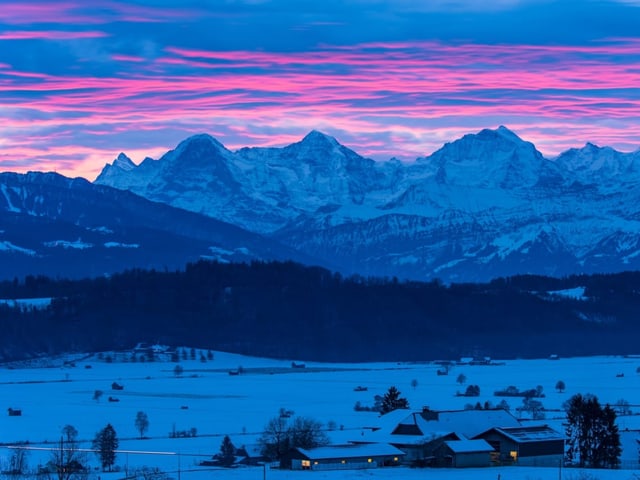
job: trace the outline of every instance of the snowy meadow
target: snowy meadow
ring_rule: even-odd
[[[120,442],[115,473],[94,472],[95,477],[123,479],[127,472],[143,466],[158,467],[176,479],[224,478],[240,479],[361,478],[401,478],[533,480],[550,478],[585,479],[639,479],[637,440],[640,436],[640,357],[600,357],[494,361],[492,365],[454,365],[447,375],[436,375],[442,366],[436,363],[395,363],[331,364],[307,362],[303,368],[292,368],[292,360],[256,358],[227,353],[198,351],[173,363],[167,354],[152,362],[131,361],[130,351],[68,356],[0,366],[0,396],[5,402],[4,409],[21,409],[21,416],[0,415],[0,462],[5,466],[16,444],[27,448],[27,462],[32,470],[47,462],[65,424],[76,427],[81,448],[90,448],[95,434],[109,422],[115,428]],[[522,390],[543,386],[546,419],[539,421],[564,432],[562,403],[576,393],[593,393],[604,403],[627,402],[631,413],[617,417],[623,445],[622,469],[615,471],[510,467],[474,469],[413,469],[402,467],[362,471],[296,472],[258,467],[218,469],[198,465],[219,452],[223,436],[228,434],[236,447],[245,446],[250,453],[257,456],[257,441],[267,421],[283,409],[323,422],[333,444],[345,443],[362,436],[363,431],[378,424],[378,413],[354,411],[356,402],[368,407],[393,384],[415,409],[455,410],[477,402],[497,405],[502,399],[493,393],[512,385]],[[142,439],[134,421],[138,411],[146,412],[150,426]],[[522,398],[506,398],[513,414],[531,422],[527,415],[516,410],[522,405]],[[455,395],[465,390],[468,385],[479,385],[481,396],[470,398]],[[92,469],[100,465],[94,453],[87,453]],[[562,393],[555,388],[560,380],[567,386]],[[124,387],[121,391],[111,389],[114,382]],[[185,432],[184,438],[172,432]],[[178,364],[183,372],[175,372]]]

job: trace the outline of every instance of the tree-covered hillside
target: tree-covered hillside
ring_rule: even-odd
[[[201,261],[174,272],[134,270],[107,277],[73,281],[34,277],[0,283],[0,298],[54,297],[50,307],[44,310],[0,306],[0,319],[3,331],[0,340],[0,358],[7,359],[65,351],[89,351],[128,348],[140,341],[187,345],[264,356],[316,360],[349,361],[391,360],[414,361],[474,355],[500,358],[572,355],[637,353],[636,339],[640,329],[635,317],[640,305],[640,272],[607,275],[575,276],[562,279],[528,276],[500,279],[487,284],[454,284],[402,282],[392,279],[345,277],[320,268],[312,268],[293,263],[221,264]],[[584,286],[583,299],[548,293]]]

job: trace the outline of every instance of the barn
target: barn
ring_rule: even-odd
[[[564,453],[564,436],[546,425],[528,426],[505,428],[492,428],[474,437],[476,439],[483,439],[495,449],[494,462],[502,464],[514,464],[530,466],[557,466],[563,461]]]
[[[290,468],[296,470],[330,470],[375,468],[385,466],[394,466],[399,464],[404,452],[389,444],[347,444],[345,445],[333,445],[308,449],[296,448],[291,450],[287,456],[287,463],[290,463]]]
[[[434,452],[434,466],[461,468],[470,467],[485,467],[490,465],[491,456],[490,455],[494,448],[484,440],[464,440],[458,440],[444,441]]]

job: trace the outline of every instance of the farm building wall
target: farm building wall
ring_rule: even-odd
[[[351,458],[347,459],[328,459],[314,460],[292,459],[291,466],[292,470],[332,470],[355,469],[361,469],[376,468],[379,466],[377,460],[368,461],[368,458]]]
[[[513,459],[510,452],[518,452],[518,446],[516,442],[494,431],[489,431],[479,437],[487,441],[495,450],[494,458],[500,463],[512,463]]]
[[[482,467],[489,466],[490,462],[490,457],[488,452],[470,452],[468,453],[457,453],[453,455],[453,467],[461,468],[474,467]]]
[[[550,440],[546,441],[534,442],[520,443],[520,457],[538,457],[554,455],[558,454],[562,455],[564,451],[564,440]]]
[[[397,450],[397,454],[386,454],[363,451],[359,453],[352,452],[347,447],[342,453],[336,452],[336,456],[321,456],[310,455],[308,451],[301,451],[297,449],[293,449],[285,455],[281,461],[281,468],[290,468],[294,470],[330,470],[353,469],[362,469],[375,468],[385,466],[395,466],[400,464],[400,459],[403,455],[401,451]]]
[[[564,454],[554,454],[552,455],[526,456],[522,456],[518,458],[518,464],[522,466],[529,466],[552,467],[558,467],[564,460]]]
[[[429,456],[428,451],[424,445],[405,445],[393,444],[398,448],[407,454],[403,458],[403,463],[412,463],[417,461],[421,461]]]
[[[459,440],[458,436],[454,434],[448,434],[430,441],[423,443],[407,444],[393,443],[391,444],[407,454],[401,459],[403,463],[423,466],[432,463],[436,452],[447,440]]]
[[[515,463],[525,466],[557,466],[564,456],[564,440],[551,440],[519,443],[495,431],[489,431],[479,437],[487,441],[497,451],[493,458],[497,458],[498,462],[503,464],[508,463]]]
[[[447,444],[443,443],[433,451],[433,459],[430,464],[431,466],[448,468],[452,467],[457,468],[480,467],[486,467],[490,465],[491,457],[489,451],[478,451],[454,452]]]

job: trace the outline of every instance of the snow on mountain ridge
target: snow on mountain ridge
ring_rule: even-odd
[[[562,153],[555,159],[555,163],[567,170],[580,182],[588,184],[605,184],[613,181],[617,183],[630,181],[635,182],[640,181],[640,150],[627,153],[617,151],[610,147],[600,147],[587,141],[584,147],[570,149]]]
[[[504,126],[463,136],[410,165],[396,161],[375,162],[340,144],[335,138],[313,130],[300,141],[282,148],[245,148],[232,152],[206,134],[189,138],[158,160],[146,161],[129,172],[118,169],[115,176],[106,168],[96,182],[132,190],[143,196],[208,215],[272,237],[296,249],[359,273],[421,277],[437,275],[447,278],[480,280],[498,275],[531,272],[549,274],[573,273],[576,268],[603,269],[597,249],[603,250],[611,265],[640,265],[635,242],[623,241],[629,248],[615,248],[616,238],[638,235],[639,195],[633,186],[640,183],[639,167],[640,152],[627,154],[589,144],[581,149],[571,149],[552,161],[546,158],[532,145]]]
[[[468,134],[459,139],[445,145],[424,160],[424,164],[432,164],[439,183],[483,187],[517,188],[534,186],[538,181],[547,161],[542,155],[530,142],[525,142],[504,126],[496,130],[485,129],[476,134]]]
[[[132,160],[125,154],[121,152],[114,161],[113,164],[114,167],[117,167],[125,171],[129,171],[135,168],[136,166]]]

